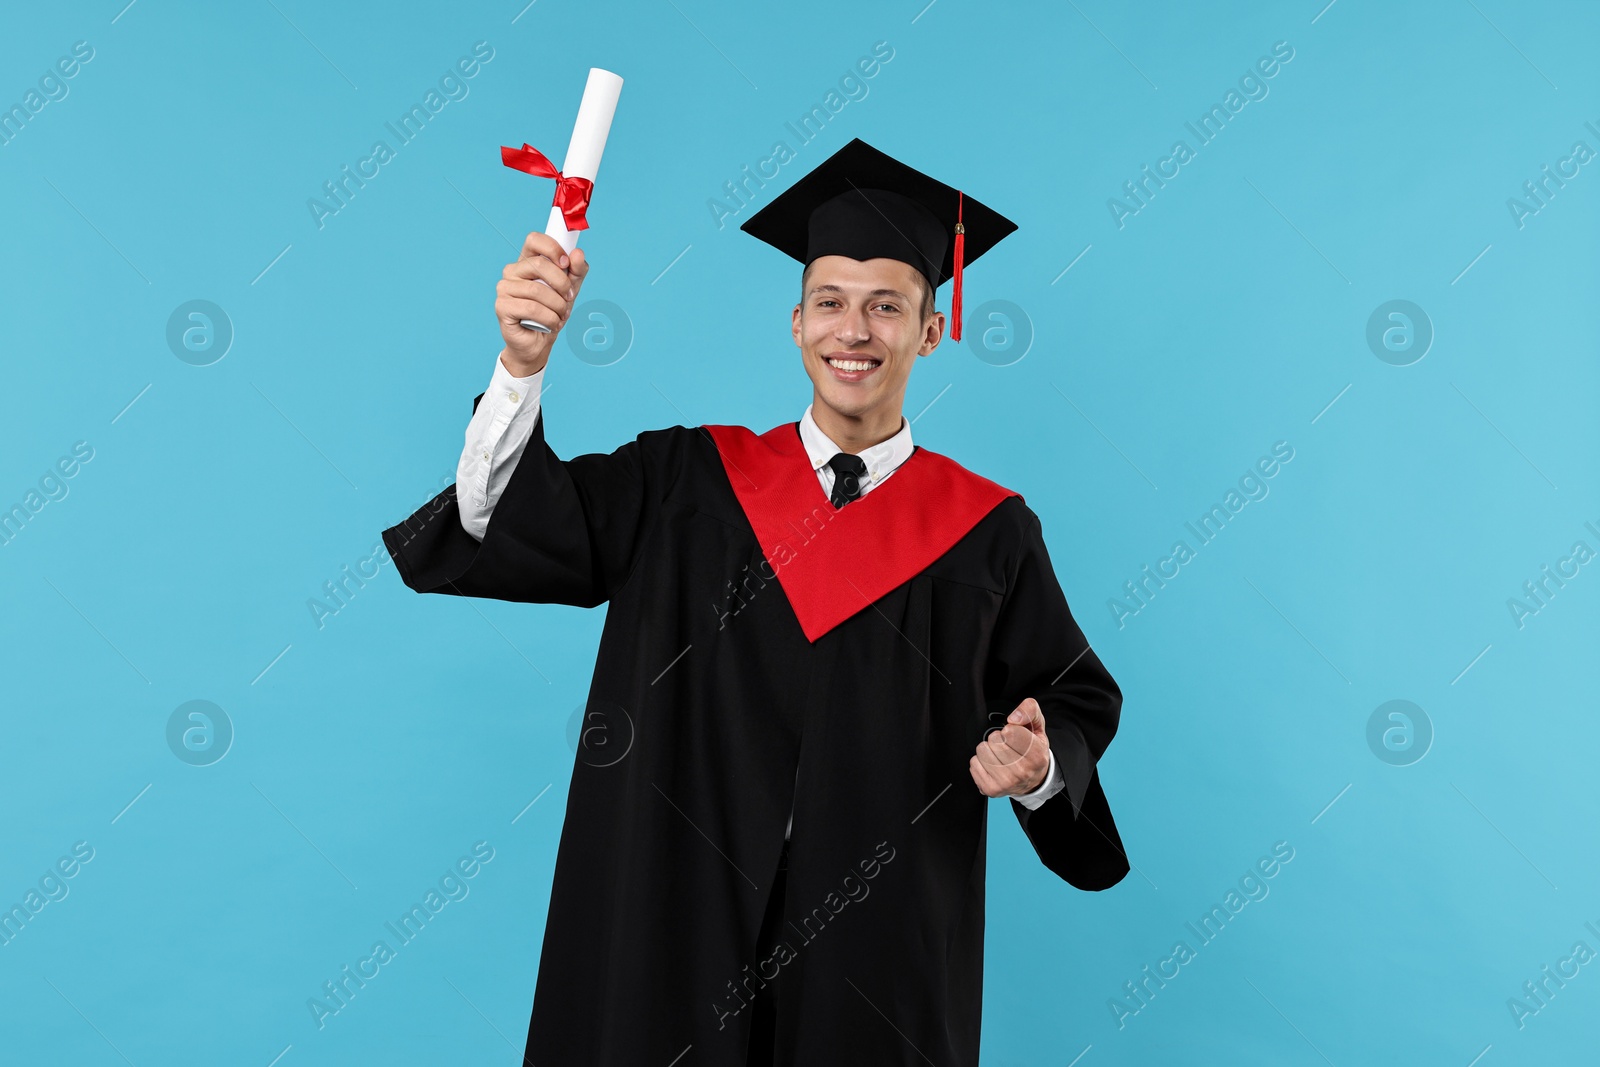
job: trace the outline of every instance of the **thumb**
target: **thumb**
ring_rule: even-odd
[[[1045,734],[1045,725],[1042,711],[1036,699],[1030,697],[1023,700],[1010,714],[1007,721],[1011,723],[1027,726],[1032,733],[1041,736]]]

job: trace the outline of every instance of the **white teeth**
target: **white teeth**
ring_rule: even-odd
[[[870,361],[860,360],[849,360],[827,359],[828,363],[838,369],[845,371],[867,371],[876,365]]]

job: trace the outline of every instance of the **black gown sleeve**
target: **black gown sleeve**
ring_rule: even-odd
[[[1031,811],[1012,798],[1011,806],[1043,865],[1079,889],[1098,890],[1116,884],[1130,870],[1098,776],[1097,763],[1117,731],[1122,700],[1121,690],[1093,651],[1071,613],[1052,566],[1037,516],[1018,501],[1025,515],[1015,573],[1011,576],[991,641],[985,677],[986,701],[991,723],[1000,723],[1024,698],[1035,697],[1043,711],[1051,750],[1066,784],[1062,791]]]
[[[500,499],[496,503],[481,543],[466,532],[461,523],[456,484],[451,485],[402,522],[382,532],[382,538],[405,585],[418,592],[590,607],[603,603],[628,580],[659,509],[659,479],[647,472],[644,442],[650,432],[608,454],[585,454],[563,462],[544,441],[545,410],[541,408],[527,443]]]

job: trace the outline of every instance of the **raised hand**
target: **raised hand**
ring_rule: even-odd
[[[495,310],[505,344],[500,359],[515,377],[526,377],[544,368],[556,338],[569,317],[589,268],[584,251],[576,248],[570,258],[555,239],[543,233],[531,233],[526,236],[519,260],[506,265],[496,290]],[[520,326],[522,319],[538,322],[550,328],[548,334]]]

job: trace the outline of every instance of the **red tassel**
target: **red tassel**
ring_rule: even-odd
[[[961,220],[961,211],[964,198],[958,190],[958,219],[955,230],[953,261],[953,285],[951,309],[952,325],[950,333],[951,341],[961,341],[962,299],[962,276],[964,253],[964,227]]]

